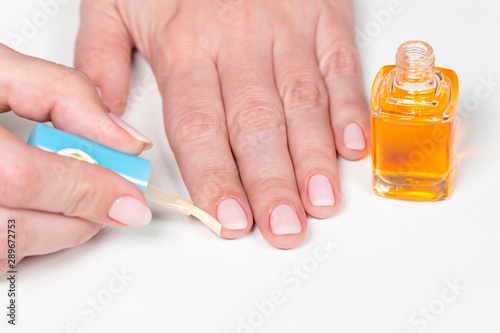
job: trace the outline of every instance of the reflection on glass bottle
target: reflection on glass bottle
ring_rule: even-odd
[[[456,124],[458,105],[458,79],[456,73],[449,69],[436,67],[432,47],[423,41],[409,41],[399,47],[396,57],[396,65],[383,67],[376,76],[371,93],[372,128],[373,187],[376,194],[385,197],[405,200],[424,201],[444,200],[453,188],[456,170]]]

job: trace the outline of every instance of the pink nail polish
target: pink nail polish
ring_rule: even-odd
[[[247,217],[242,207],[238,201],[232,198],[228,198],[219,203],[217,210],[217,216],[219,221],[226,229],[235,230],[239,230],[244,229],[248,226]]]
[[[325,175],[321,174],[316,174],[310,178],[308,186],[308,192],[310,201],[313,206],[322,207],[333,206],[335,203],[335,201],[333,189],[329,179]]]
[[[346,147],[350,149],[357,150],[363,150],[365,147],[365,142],[364,138],[363,133],[360,127],[357,123],[352,122],[347,125],[344,130],[344,142]]]
[[[285,204],[283,204],[276,207],[272,212],[270,218],[270,225],[271,229],[275,234],[279,235],[292,234],[296,234],[301,232],[302,228],[300,221],[296,212],[293,208]]]
[[[144,226],[150,223],[152,217],[152,213],[150,209],[144,204],[140,201],[132,197],[128,196],[124,196],[115,200],[108,213],[108,217],[116,221],[129,226]]]
[[[118,125],[125,130],[131,135],[136,138],[136,139],[145,143],[145,150],[150,149],[153,145],[152,141],[126,122],[112,113],[109,113],[109,117]]]

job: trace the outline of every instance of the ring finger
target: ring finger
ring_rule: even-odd
[[[304,19],[299,20],[284,29],[278,29],[278,34],[275,41],[274,64],[276,80],[285,109],[289,148],[295,170],[298,185],[303,204],[309,214],[315,217],[322,218],[330,216],[340,207],[341,201],[340,181],[338,172],[334,139],[330,121],[328,106],[328,94],[316,60],[315,49],[315,15],[305,12]],[[310,20],[310,24],[303,23]]]

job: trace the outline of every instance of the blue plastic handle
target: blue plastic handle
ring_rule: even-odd
[[[92,141],[54,128],[43,124],[37,124],[32,131],[28,140],[29,145],[35,146],[47,151],[75,157],[103,166],[115,172],[133,183],[144,192],[147,188],[151,172],[151,165],[150,161],[131,155],[114,150]]]

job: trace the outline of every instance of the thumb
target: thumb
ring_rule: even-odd
[[[113,114],[122,115],[127,105],[130,77],[130,66],[133,43],[123,22],[120,15],[111,1],[101,1],[83,0],[80,13],[81,23],[76,43],[74,66],[87,75],[100,91],[103,101],[110,109]]]
[[[2,146],[0,177],[0,206],[6,207],[41,211],[53,213],[60,213],[69,217],[75,217],[101,224],[113,226],[143,226],[150,222],[152,215],[149,209],[146,205],[144,195],[136,186],[112,171],[100,166],[51,153],[27,145],[21,140],[0,126],[0,139]]]

